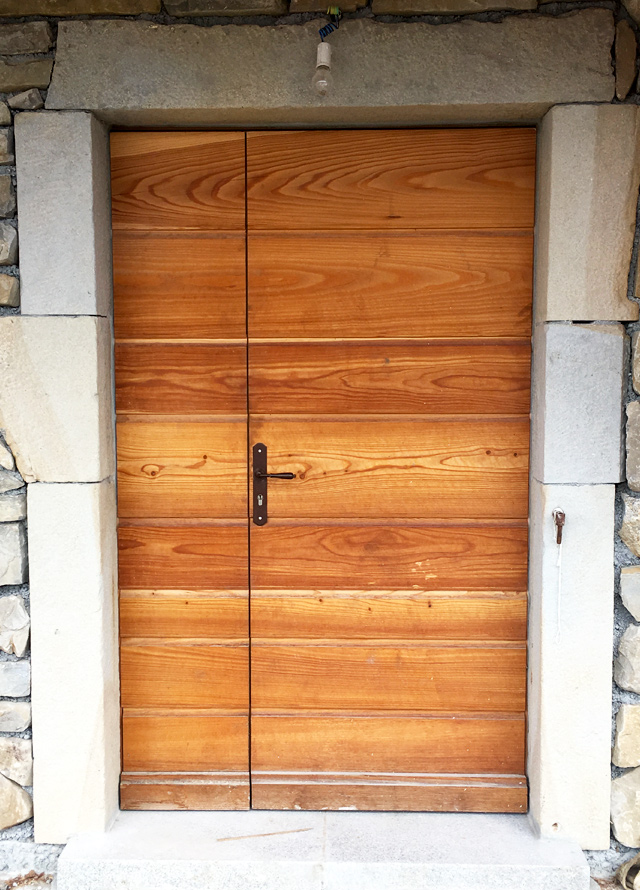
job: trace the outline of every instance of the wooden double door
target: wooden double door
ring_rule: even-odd
[[[525,724],[528,450],[535,131],[528,129],[456,130],[245,132],[118,132],[112,138],[123,766],[121,792],[123,808],[230,809],[247,808],[525,811]],[[296,476],[257,481],[250,455],[258,443],[266,449],[265,471]]]

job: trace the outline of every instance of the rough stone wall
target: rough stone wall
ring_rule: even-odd
[[[0,316],[20,313],[19,251],[12,121],[16,113],[43,108],[55,58],[57,23],[70,17],[135,17],[162,25],[185,21],[206,28],[230,22],[260,24],[295,23],[314,19],[317,12],[326,12],[327,0],[0,0]],[[23,886],[43,886],[50,882],[60,848],[33,843],[31,788],[31,735],[29,655],[29,601],[27,551],[26,489],[4,440],[0,437],[0,890],[17,874],[30,878]],[[626,517],[616,544],[617,573],[614,706],[613,725],[614,831],[610,851],[590,855],[594,875],[605,887],[619,863],[629,859],[640,845],[640,321],[627,326],[633,338],[633,356],[628,387],[627,482],[619,487],[619,522],[626,504]],[[434,24],[454,21],[461,16],[499,22],[506,16],[523,14],[558,15],[588,6],[613,10],[616,17],[616,38],[612,53],[616,74],[616,102],[639,104],[637,42],[640,29],[640,0],[591,0],[559,3],[539,0],[345,0],[341,7],[345,15],[391,21],[422,18]],[[635,285],[640,225],[636,237],[629,296],[640,300],[640,284]]]

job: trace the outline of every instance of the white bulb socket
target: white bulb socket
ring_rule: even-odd
[[[332,48],[330,44],[321,41],[317,48],[317,56],[316,67],[325,67],[330,68],[331,64],[331,56]]]

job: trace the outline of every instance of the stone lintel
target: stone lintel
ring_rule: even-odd
[[[334,46],[333,70],[335,89],[326,100],[314,95],[310,87],[317,42],[317,22],[282,26],[219,26],[208,28],[186,25],[161,26],[141,21],[81,21],[60,23],[55,69],[47,100],[47,109],[90,109],[109,122],[168,125],[332,124],[336,125],[524,121],[536,121],[553,104],[571,102],[611,102],[615,89],[610,57],[614,33],[612,13],[601,9],[586,9],[560,17],[512,16],[497,24],[467,20],[438,26],[425,23],[382,23],[364,19],[344,22]]]

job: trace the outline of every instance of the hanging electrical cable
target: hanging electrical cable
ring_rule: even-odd
[[[312,87],[318,95],[322,97],[326,96],[332,87],[333,81],[331,70],[331,62],[332,48],[330,44],[324,42],[326,37],[338,29],[341,15],[339,6],[329,6],[327,13],[330,17],[330,22],[320,29],[319,33],[321,41],[317,48],[316,68],[312,80]]]

